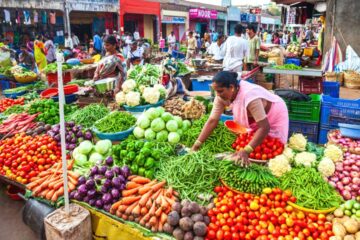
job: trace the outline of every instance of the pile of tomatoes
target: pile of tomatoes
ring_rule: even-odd
[[[4,98],[0,100],[0,112],[3,112],[8,108],[15,105],[24,105],[24,98],[12,99],[8,98]]]
[[[46,170],[61,159],[61,148],[58,146],[56,141],[47,135],[42,135],[33,137],[25,135],[25,133],[21,133],[9,138],[0,141],[0,174],[6,176],[11,179],[24,184],[31,182],[31,178],[35,177],[42,171]]]
[[[216,187],[215,190],[218,196],[214,200],[215,207],[207,211],[211,221],[208,227],[206,239],[211,240],[215,239],[230,240],[247,239],[266,240],[271,239],[284,240],[297,238],[301,240],[306,239],[310,240],[315,239],[325,240],[333,236],[331,223],[326,221],[326,216],[323,214],[309,214],[295,209],[286,203],[289,201],[296,202],[296,198],[292,195],[290,191],[283,191],[277,188],[272,189],[268,188],[264,189],[263,194],[257,196],[246,193],[236,193],[224,187]]]
[[[284,149],[284,145],[279,139],[270,137],[271,136],[267,136],[264,140],[261,145],[257,146],[252,153],[250,153],[249,157],[253,159],[262,160],[268,160],[273,158],[278,155],[282,154],[282,153]],[[254,132],[249,132],[251,133],[246,133],[240,134],[232,145],[233,149],[237,151],[239,151],[243,149],[252,139],[254,135]]]

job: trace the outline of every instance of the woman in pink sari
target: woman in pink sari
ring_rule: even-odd
[[[242,81],[238,82],[237,77],[237,73],[225,71],[218,73],[213,79],[212,86],[217,95],[214,102],[214,106],[210,116],[198,138],[191,149],[197,151],[210,135],[217,125],[224,110],[228,106],[232,109],[235,122],[255,132],[254,137],[244,149],[234,154],[236,163],[241,163],[245,165],[249,165],[249,155],[256,147],[260,145],[267,135],[280,139],[284,144],[287,142],[289,125],[288,113],[286,105],[280,97],[257,85]]]

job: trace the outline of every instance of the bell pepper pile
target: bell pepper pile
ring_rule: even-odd
[[[253,152],[249,154],[249,157],[253,159],[262,160],[269,160],[282,153],[284,149],[284,145],[279,139],[270,137],[271,136],[267,136],[261,144],[255,148]],[[240,134],[232,145],[233,149],[237,151],[239,151],[243,149],[252,139],[254,135],[254,132],[249,132],[251,133],[246,133]]]
[[[0,112],[3,112],[10,107],[16,105],[24,105],[24,98],[12,99],[8,98],[4,98],[0,100]]]

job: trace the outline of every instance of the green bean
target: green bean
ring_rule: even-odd
[[[74,121],[76,124],[81,125],[86,128],[88,128],[92,127],[94,123],[109,114],[109,109],[107,108],[102,104],[91,104],[81,109],[79,109],[72,114],[68,117],[67,121]]]
[[[127,112],[125,112],[115,111],[101,119],[97,121],[94,125],[100,132],[107,133],[114,133],[128,130],[129,129],[134,126],[136,122],[136,118],[131,114]]]

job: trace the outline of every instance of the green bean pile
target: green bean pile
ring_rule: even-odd
[[[286,189],[291,190],[293,194],[297,199],[296,203],[300,206],[313,209],[318,210],[328,209],[334,207],[338,207],[342,201],[341,197],[331,185],[324,180],[320,174],[316,169],[312,168],[302,167],[304,168],[294,168],[289,172],[285,173],[280,179],[281,183],[280,187],[285,190]]]
[[[232,143],[236,140],[236,136],[227,129],[222,122],[219,122],[218,126],[214,129],[213,133],[212,133],[201,147],[201,149],[207,152],[212,153],[216,153],[233,152]],[[190,128],[184,132],[181,138],[181,142],[188,147],[190,147],[194,144],[206,122],[209,116],[210,115],[205,115],[197,120],[195,120]]]
[[[213,193],[213,188],[219,184],[219,174],[218,167],[219,161],[214,158],[212,154],[206,153],[204,151],[200,151],[173,158],[169,158],[165,161],[162,161],[160,165],[159,170],[155,172],[155,179],[165,180],[171,186],[179,192],[181,199],[188,199],[203,204],[207,202],[205,199],[199,199],[199,195],[208,195]]]
[[[271,188],[279,186],[279,180],[274,176],[272,174],[268,168],[255,164],[251,164],[248,168],[243,168],[236,165],[231,161],[222,161],[220,164],[221,179],[226,185],[234,190],[237,190],[246,193],[250,193],[260,195],[263,189],[268,187]]]
[[[22,105],[14,105],[6,109],[3,113],[3,115],[7,115],[6,116],[13,114],[18,114],[24,112],[25,112],[25,107]]]
[[[98,121],[94,124],[97,130],[103,133],[115,133],[124,131],[129,129],[134,126],[136,122],[136,118],[131,114],[127,112],[125,112],[115,111],[106,116]]]
[[[70,115],[68,119],[65,120],[70,121],[74,121],[76,124],[81,125],[85,128],[89,128],[92,127],[95,122],[103,118],[110,113],[109,109],[107,108],[102,104],[91,104],[81,109],[76,110],[73,114]]]

